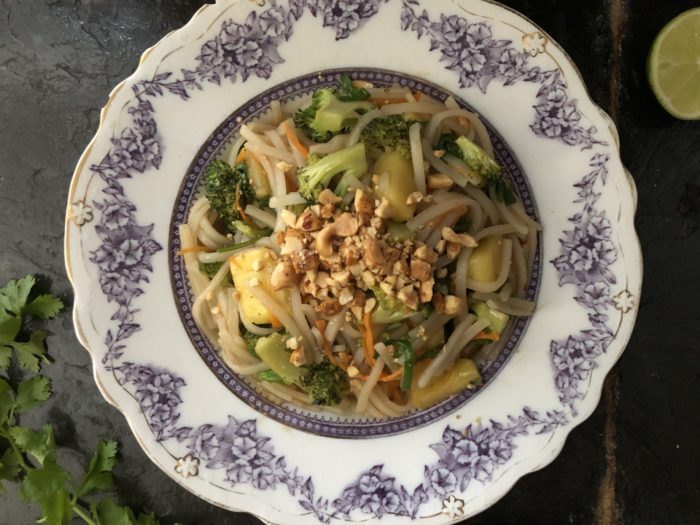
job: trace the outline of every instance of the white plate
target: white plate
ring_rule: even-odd
[[[592,412],[599,399],[603,379],[623,351],[634,324],[641,284],[641,255],[633,224],[636,199],[634,184],[620,162],[616,132],[611,121],[588,97],[577,70],[563,51],[540,29],[508,8],[478,0],[364,0],[298,0],[287,2],[222,1],[201,9],[192,21],[146,52],[136,73],[113,90],[97,134],[80,161],[71,184],[66,225],[66,264],[76,292],[74,319],[82,343],[92,354],[95,378],[106,399],[122,411],[147,454],[162,469],[190,491],[222,507],[250,512],[269,522],[289,524],[363,522],[444,524],[475,514],[499,500],[520,477],[553,461],[569,432]],[[241,119],[251,118],[274,98],[289,99],[336,80],[342,70],[379,84],[397,82],[441,96],[449,92],[481,114],[495,137],[498,155],[525,203],[543,224],[537,271],[529,293],[539,301],[533,320],[517,326],[508,352],[486,373],[491,380],[474,395],[459,395],[430,410],[390,422],[343,421],[270,404],[226,370],[191,321],[188,290],[178,262],[175,226],[185,217],[200,168],[225,145]]]

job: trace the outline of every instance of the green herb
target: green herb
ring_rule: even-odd
[[[403,366],[403,371],[400,385],[401,391],[408,391],[411,389],[413,374],[413,368],[415,359],[415,355],[410,341],[406,339],[396,339],[387,341],[387,345],[392,345],[394,348],[394,354]]]
[[[5,492],[3,481],[18,482],[23,499],[38,506],[43,516],[38,522],[50,525],[68,525],[75,517],[90,525],[157,525],[158,522],[152,514],[135,515],[131,509],[120,506],[103,493],[112,487],[112,470],[116,463],[117,441],[100,442],[87,470],[79,479],[75,479],[58,461],[53,427],[47,424],[39,430],[20,426],[19,418],[51,397],[51,385],[48,377],[37,375],[42,363],[49,362],[45,347],[46,333],[40,330],[32,332],[26,337],[22,337],[25,316],[46,320],[56,316],[63,307],[62,301],[50,295],[39,295],[30,300],[31,292],[36,282],[34,276],[27,276],[0,288],[0,374],[15,365],[30,375],[18,384],[13,384],[5,377],[0,377],[0,447],[5,449],[0,458],[0,491]],[[13,364],[13,350],[16,357]]]
[[[277,373],[272,370],[266,370],[258,373],[257,375],[258,379],[262,381],[266,381],[276,383],[285,383],[282,377]]]
[[[233,251],[254,245],[257,241],[257,239],[253,239],[217,249],[217,252],[222,253]]]
[[[366,89],[353,86],[352,80],[347,74],[340,76],[339,85],[337,91],[337,96],[340,101],[359,101],[368,99],[370,95]]]

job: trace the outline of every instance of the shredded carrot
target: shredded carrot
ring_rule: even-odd
[[[386,382],[395,381],[401,378],[401,377],[403,373],[403,367],[398,369],[394,372],[390,374],[385,375],[381,375],[379,379],[377,380],[380,382]]]
[[[374,358],[374,345],[373,341],[374,339],[372,331],[371,316],[369,312],[365,312],[363,318],[364,331],[363,332],[363,344],[366,358],[370,366],[374,366],[375,361]]]
[[[385,105],[400,104],[410,102],[404,97],[373,97],[369,99],[369,101],[380,107]],[[413,95],[416,101],[419,101],[421,97],[421,93],[416,91]]]
[[[395,104],[406,103],[408,102],[405,97],[390,97],[392,98],[373,97],[368,100],[378,106],[390,105]]]
[[[286,136],[290,144],[305,158],[309,155],[309,151],[299,140],[289,125],[285,122],[285,128]]]
[[[206,253],[214,251],[213,250],[207,247],[208,246],[199,245],[182,249],[176,253],[179,256],[184,255],[190,253],[197,253],[202,252]]]
[[[480,333],[476,335],[474,339],[477,340],[486,340],[497,341],[501,338],[499,336],[496,332],[492,332],[488,333],[481,331]]]
[[[279,320],[278,318],[271,314],[270,315],[270,323],[273,329],[278,329],[282,328],[282,324]]]
[[[238,164],[244,162],[246,157],[246,150],[245,148],[241,148],[236,158],[235,163]]]

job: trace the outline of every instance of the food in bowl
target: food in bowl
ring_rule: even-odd
[[[451,96],[443,101],[403,87],[378,87],[343,75],[337,86],[318,89],[308,98],[287,103],[273,101],[264,116],[241,126],[235,142],[205,169],[199,196],[180,228],[181,249],[194,297],[192,311],[196,322],[234,372],[254,382],[276,399],[306,408],[324,407],[328,410],[376,418],[397,417],[409,411],[427,408],[481,382],[480,368],[503,350],[514,317],[532,315],[535,305],[525,297],[536,254],[539,225],[526,212],[494,156],[489,134],[477,115],[460,107]]]

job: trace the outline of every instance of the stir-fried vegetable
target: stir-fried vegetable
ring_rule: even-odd
[[[308,157],[306,165],[299,169],[297,173],[300,194],[309,202],[317,201],[319,193],[327,187],[333,177],[342,173],[360,177],[365,175],[368,169],[364,146],[361,142],[351,147],[320,157],[312,154]]]
[[[347,83],[341,83],[340,89],[323,88],[314,92],[311,103],[308,107],[299,110],[294,114],[293,119],[296,126],[301,129],[313,140],[320,143],[327,142],[336,134],[349,132],[361,114],[375,108],[374,104],[365,100],[368,96],[365,90],[358,90]]]

